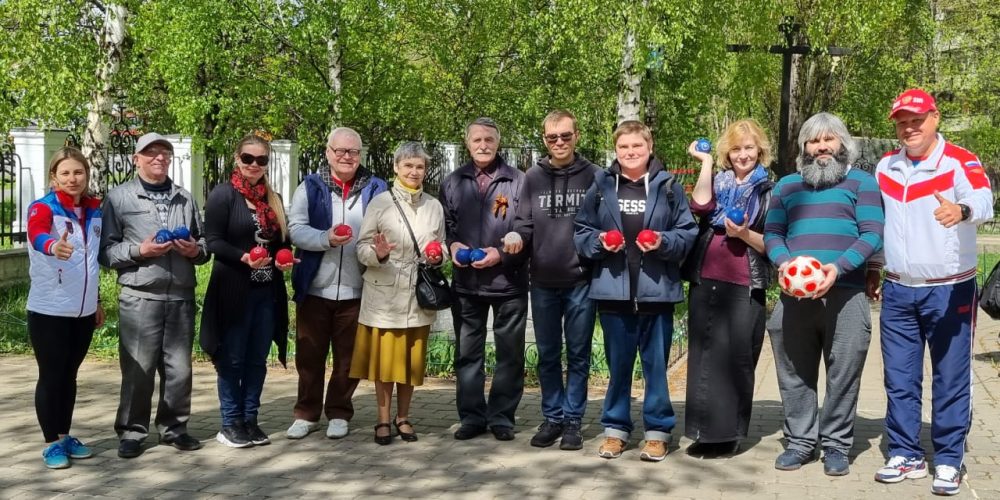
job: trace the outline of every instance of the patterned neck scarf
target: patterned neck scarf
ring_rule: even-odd
[[[277,215],[267,202],[267,188],[262,176],[256,185],[252,185],[238,170],[234,170],[230,180],[235,189],[247,200],[254,204],[260,228],[260,238],[267,240],[272,240],[279,230],[279,225],[277,219]]]
[[[734,171],[730,169],[725,170],[716,175],[713,181],[713,190],[716,200],[716,205],[711,217],[711,224],[714,228],[721,229],[725,228],[726,211],[732,208],[740,209],[747,214],[746,222],[751,223],[756,219],[760,211],[759,200],[751,195],[758,185],[768,180],[767,172],[762,165],[758,164],[748,175],[742,183],[738,183]]]

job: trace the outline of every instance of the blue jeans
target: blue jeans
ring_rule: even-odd
[[[217,358],[218,388],[223,427],[256,420],[260,405],[260,400],[266,373],[266,363],[273,337],[274,327],[274,292],[270,286],[250,287],[247,293],[245,314],[231,319],[231,323],[224,333]]]
[[[541,403],[543,416],[546,420],[557,423],[567,420],[581,420],[586,408],[591,349],[595,318],[595,304],[588,297],[589,283],[573,288],[531,287],[531,303],[538,356],[537,368],[542,397]],[[564,387],[562,372],[562,351],[564,334],[565,338],[567,365],[566,383]]]
[[[673,319],[672,308],[660,314],[625,314],[601,312],[600,319],[604,335],[606,358],[609,366],[610,378],[606,394],[601,424],[605,429],[605,436],[618,438],[627,441],[634,426],[630,415],[632,374],[637,349],[640,357],[645,385],[645,391],[642,413],[646,440],[669,441],[676,419],[669,396],[666,373],[666,356],[670,347]]]

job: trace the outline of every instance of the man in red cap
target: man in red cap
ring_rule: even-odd
[[[883,299],[880,326],[885,381],[888,403],[885,421],[889,460],[875,475],[875,480],[889,484],[928,475],[920,440],[924,344],[929,345],[932,367],[932,435],[935,469],[932,493],[951,496],[959,492],[965,444],[971,417],[971,353],[976,304],[977,225],[993,218],[993,198],[989,181],[978,158],[973,153],[948,142],[936,131],[941,117],[933,97],[921,89],[909,89],[894,100],[890,116],[902,147],[883,156],[875,170],[885,209],[885,278],[879,290],[879,273],[869,273],[868,295]]]

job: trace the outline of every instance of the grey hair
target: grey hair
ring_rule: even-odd
[[[327,145],[332,144],[333,140],[339,135],[347,135],[356,138],[359,143],[363,145],[363,141],[359,133],[353,129],[348,127],[337,127],[332,130],[329,134],[327,140]]]
[[[828,133],[833,135],[840,140],[842,147],[845,151],[848,164],[852,164],[859,156],[858,146],[842,120],[833,114],[821,112],[807,119],[801,126],[798,138],[798,145],[804,153],[806,141],[808,141]],[[802,154],[796,159],[798,168],[802,166]]]
[[[393,164],[398,165],[403,161],[409,159],[418,158],[423,160],[425,167],[428,167],[430,162],[430,156],[425,150],[421,143],[416,141],[409,141],[411,142],[406,142],[397,147],[394,153]]]
[[[474,120],[467,125],[464,136],[466,141],[468,141],[470,133],[471,127],[476,125],[491,128],[495,131],[498,139],[500,138],[500,134],[498,126],[494,120],[488,117],[479,117]]]

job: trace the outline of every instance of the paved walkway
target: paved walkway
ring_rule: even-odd
[[[371,439],[375,413],[372,385],[364,382],[357,392],[357,414],[347,438],[333,442],[317,432],[298,442],[284,437],[295,395],[295,372],[271,368],[264,396],[262,426],[273,437],[272,445],[242,450],[227,449],[212,439],[219,425],[214,375],[210,365],[197,365],[191,433],[207,442],[201,451],[184,453],[165,446],[150,446],[137,460],[118,459],[112,425],[117,403],[120,377],[115,365],[88,359],[81,373],[74,434],[98,449],[94,459],[76,461],[69,470],[49,471],[40,463],[41,439],[32,407],[35,365],[28,357],[0,357],[0,438],[4,451],[0,458],[0,498],[89,497],[151,498],[227,498],[236,496],[310,498],[436,497],[447,498],[617,498],[642,496],[709,499],[929,498],[930,478],[890,486],[873,482],[872,472],[883,463],[882,420],[885,406],[878,339],[874,334],[860,399],[851,474],[840,479],[823,476],[821,463],[813,463],[796,472],[777,472],[771,464],[782,448],[780,441],[782,416],[772,357],[767,345],[760,364],[751,433],[740,455],[725,460],[699,460],[682,452],[691,441],[676,436],[666,461],[655,464],[640,462],[635,438],[621,459],[607,461],[596,456],[601,390],[593,389],[585,430],[585,450],[577,452],[531,448],[527,442],[540,420],[538,392],[527,393],[520,407],[517,439],[504,444],[487,437],[459,443],[450,437],[456,423],[453,382],[436,381],[418,389],[412,414],[421,441],[409,444],[397,440],[390,446],[376,446]],[[967,456],[968,474],[958,498],[1000,498],[1000,419],[1000,385],[997,335],[1000,325],[984,316],[975,348],[975,419]],[[683,388],[673,388],[679,419],[678,431],[683,428]],[[925,395],[924,421],[928,422],[928,403]]]

